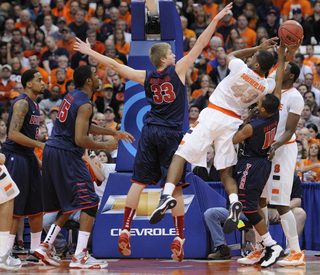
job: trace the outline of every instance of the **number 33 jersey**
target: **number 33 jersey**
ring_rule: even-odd
[[[171,128],[178,128],[182,129],[183,119],[185,110],[186,96],[185,85],[182,83],[175,70],[175,66],[169,66],[161,72],[156,70],[152,71],[146,71],[146,76],[144,85],[146,97],[147,100],[151,106],[151,110],[147,113],[146,117],[145,124],[149,124],[158,125]]]
[[[215,90],[213,94],[209,97],[210,102],[217,106],[230,110],[241,116],[244,112],[250,105],[259,101],[263,95],[274,92],[275,86],[275,80],[271,78],[267,78],[260,76],[250,69],[247,66],[242,60],[238,58],[231,60],[229,64],[230,74],[221,81]]]

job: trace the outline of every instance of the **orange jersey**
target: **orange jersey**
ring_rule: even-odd
[[[66,76],[65,83],[70,80],[73,80],[73,76],[74,70],[72,68],[68,67],[67,66],[65,73]],[[60,85],[57,82],[56,73],[59,68],[56,68],[51,71],[51,81],[52,85]],[[61,89],[61,93],[63,93],[62,91]],[[65,91],[65,88],[64,89]]]
[[[23,37],[26,33],[26,29],[29,23],[31,23],[31,21],[29,21],[25,24],[24,24],[21,22],[16,22],[14,26],[15,28],[19,28],[21,30],[21,34]]]
[[[56,7],[52,9],[51,10],[51,14],[57,17],[63,17],[67,19],[68,13],[70,12],[69,9],[69,7],[68,9],[65,5],[61,10],[57,10],[59,9]]]
[[[214,4],[210,7],[209,7],[205,4],[204,6],[203,4],[203,9],[207,14],[209,19],[211,20],[217,15],[218,11],[218,4]]]
[[[126,55],[129,55],[130,45],[129,43],[124,43],[124,45],[120,44],[122,43],[117,43],[115,46],[116,49],[120,52]]]
[[[319,168],[320,167],[317,167],[313,169],[307,172],[311,173],[309,172],[311,172],[312,177],[313,175],[314,180],[316,180],[318,174]],[[305,167],[308,166],[315,164],[313,163],[308,159],[302,159],[301,161],[304,163]],[[317,163],[320,163],[320,160],[317,160]]]
[[[240,33],[240,35],[243,39],[245,44],[246,44],[246,47],[244,48],[250,48],[254,46],[256,39],[256,32],[251,29],[248,26],[247,29],[242,33]]]
[[[302,15],[304,18],[307,13],[310,17],[312,11],[310,2],[306,0],[289,0],[283,5],[283,9],[281,11],[281,15],[289,16],[294,8],[298,8],[297,7],[301,9]]]
[[[70,56],[69,57],[71,60],[72,55],[77,52],[77,51],[73,49],[74,46],[76,42],[77,41],[73,38],[71,38],[69,42],[66,42],[62,40],[58,41],[56,45],[59,47],[64,48],[68,51]]]

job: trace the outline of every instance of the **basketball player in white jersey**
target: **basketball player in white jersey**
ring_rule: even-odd
[[[282,91],[280,113],[279,123],[275,137],[275,142],[271,145],[269,159],[272,159],[272,166],[270,175],[267,183],[261,197],[268,198],[270,204],[276,206],[281,218],[281,224],[292,252],[282,260],[276,263],[282,266],[292,265],[299,266],[305,265],[305,254],[300,249],[295,218],[290,208],[290,196],[292,188],[294,171],[296,162],[297,150],[295,130],[304,106],[304,101],[299,91],[293,87],[293,84],[299,76],[300,70],[298,66],[293,62],[289,62],[284,72],[284,79],[282,85]],[[261,201],[260,205],[267,218],[266,199]],[[275,75],[274,71],[271,77]]]
[[[230,233],[236,229],[240,213],[242,209],[242,205],[238,200],[238,187],[236,181],[232,178],[233,167],[237,162],[237,154],[234,146],[232,142],[232,138],[242,123],[241,116],[250,105],[260,100],[265,94],[274,92],[276,84],[273,78],[265,78],[265,74],[270,70],[273,65],[273,56],[266,50],[274,47],[278,38],[273,38],[266,41],[259,46],[253,48],[245,49],[233,52],[227,56],[226,61],[231,73],[221,81],[214,92],[209,99],[209,106],[202,111],[198,119],[185,135],[173,158],[168,172],[166,184],[158,206],[151,216],[150,223],[154,224],[162,220],[166,210],[173,208],[176,204],[176,200],[171,196],[182,174],[183,168],[186,161],[190,162],[198,166],[206,167],[206,152],[209,145],[214,141],[216,152],[214,163],[217,170],[220,170],[221,180],[229,196],[230,204],[230,214],[224,225],[224,233]],[[240,59],[254,54],[251,68],[248,68],[246,64]],[[185,243],[183,239],[181,246]]]
[[[5,155],[0,152],[0,268],[13,270],[18,269],[21,265],[21,259],[12,257],[11,251],[9,251],[7,247],[9,239],[9,232],[11,228],[12,217],[13,213],[13,200],[20,192],[14,181],[12,179],[4,165],[5,161]]]

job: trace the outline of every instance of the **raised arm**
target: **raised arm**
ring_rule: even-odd
[[[105,65],[109,68],[117,72],[121,75],[129,79],[137,82],[143,85],[144,85],[145,75],[146,77],[146,72],[143,70],[137,70],[133,69],[128,66],[121,64],[120,64],[113,59],[106,56],[102,55],[95,51],[91,49],[91,47],[87,39],[85,44],[83,41],[76,37],[77,42],[76,42],[74,46],[74,50],[80,51],[82,54],[86,54],[90,56],[97,61]]]
[[[276,73],[276,79],[275,77],[276,85],[275,89],[273,92],[273,93],[280,101],[281,103],[281,98],[282,84],[284,75],[285,63],[285,53],[286,45],[281,41],[280,40],[280,45],[277,49],[278,57],[278,67]]]
[[[230,3],[222,10],[216,15],[208,26],[199,37],[196,42],[196,43],[189,53],[184,57],[177,62],[176,67],[176,71],[181,80],[183,79],[185,83],[185,75],[187,70],[195,61],[209,42],[216,28],[217,23],[227,14],[229,13],[229,11],[232,7],[232,3]]]

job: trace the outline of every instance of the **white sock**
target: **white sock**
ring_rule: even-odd
[[[255,236],[255,248],[259,250],[260,249],[264,247],[262,246],[261,243],[263,240],[263,239],[257,231],[253,225],[253,229]]]
[[[30,251],[32,251],[32,252],[37,248],[38,248],[41,242],[42,230],[41,232],[33,233],[31,233],[31,238]]]
[[[269,232],[267,233],[262,236],[261,236],[265,245],[266,246],[270,246],[277,243],[276,242],[276,241],[272,239],[272,238]]]
[[[288,241],[289,245],[291,249],[297,252],[301,252],[301,251],[299,243],[299,239],[297,233],[296,221],[294,215],[291,210],[290,211],[280,216],[281,218],[281,224],[286,237]]]
[[[268,210],[267,206],[263,208],[261,208],[261,209],[264,214],[265,218],[265,223],[266,221],[267,228],[269,228],[269,223]]]
[[[233,193],[229,195],[229,200],[231,205],[233,202],[239,201],[238,200],[238,195],[235,193]]]
[[[75,253],[75,257],[83,251],[83,249],[87,248],[88,240],[89,240],[90,232],[80,231],[79,230],[77,245]]]
[[[0,257],[5,255],[8,249],[8,247],[9,235],[10,231],[1,231],[0,234]]]
[[[172,196],[174,190],[176,186],[177,185],[172,184],[174,183],[167,182],[164,187],[163,194],[164,195],[168,195]]]
[[[14,243],[16,235],[9,234],[8,247],[9,250],[12,250],[13,248]]]
[[[54,224],[52,224],[50,228],[44,241],[46,243],[53,244],[55,240],[56,236],[57,236],[61,229],[58,225]]]

